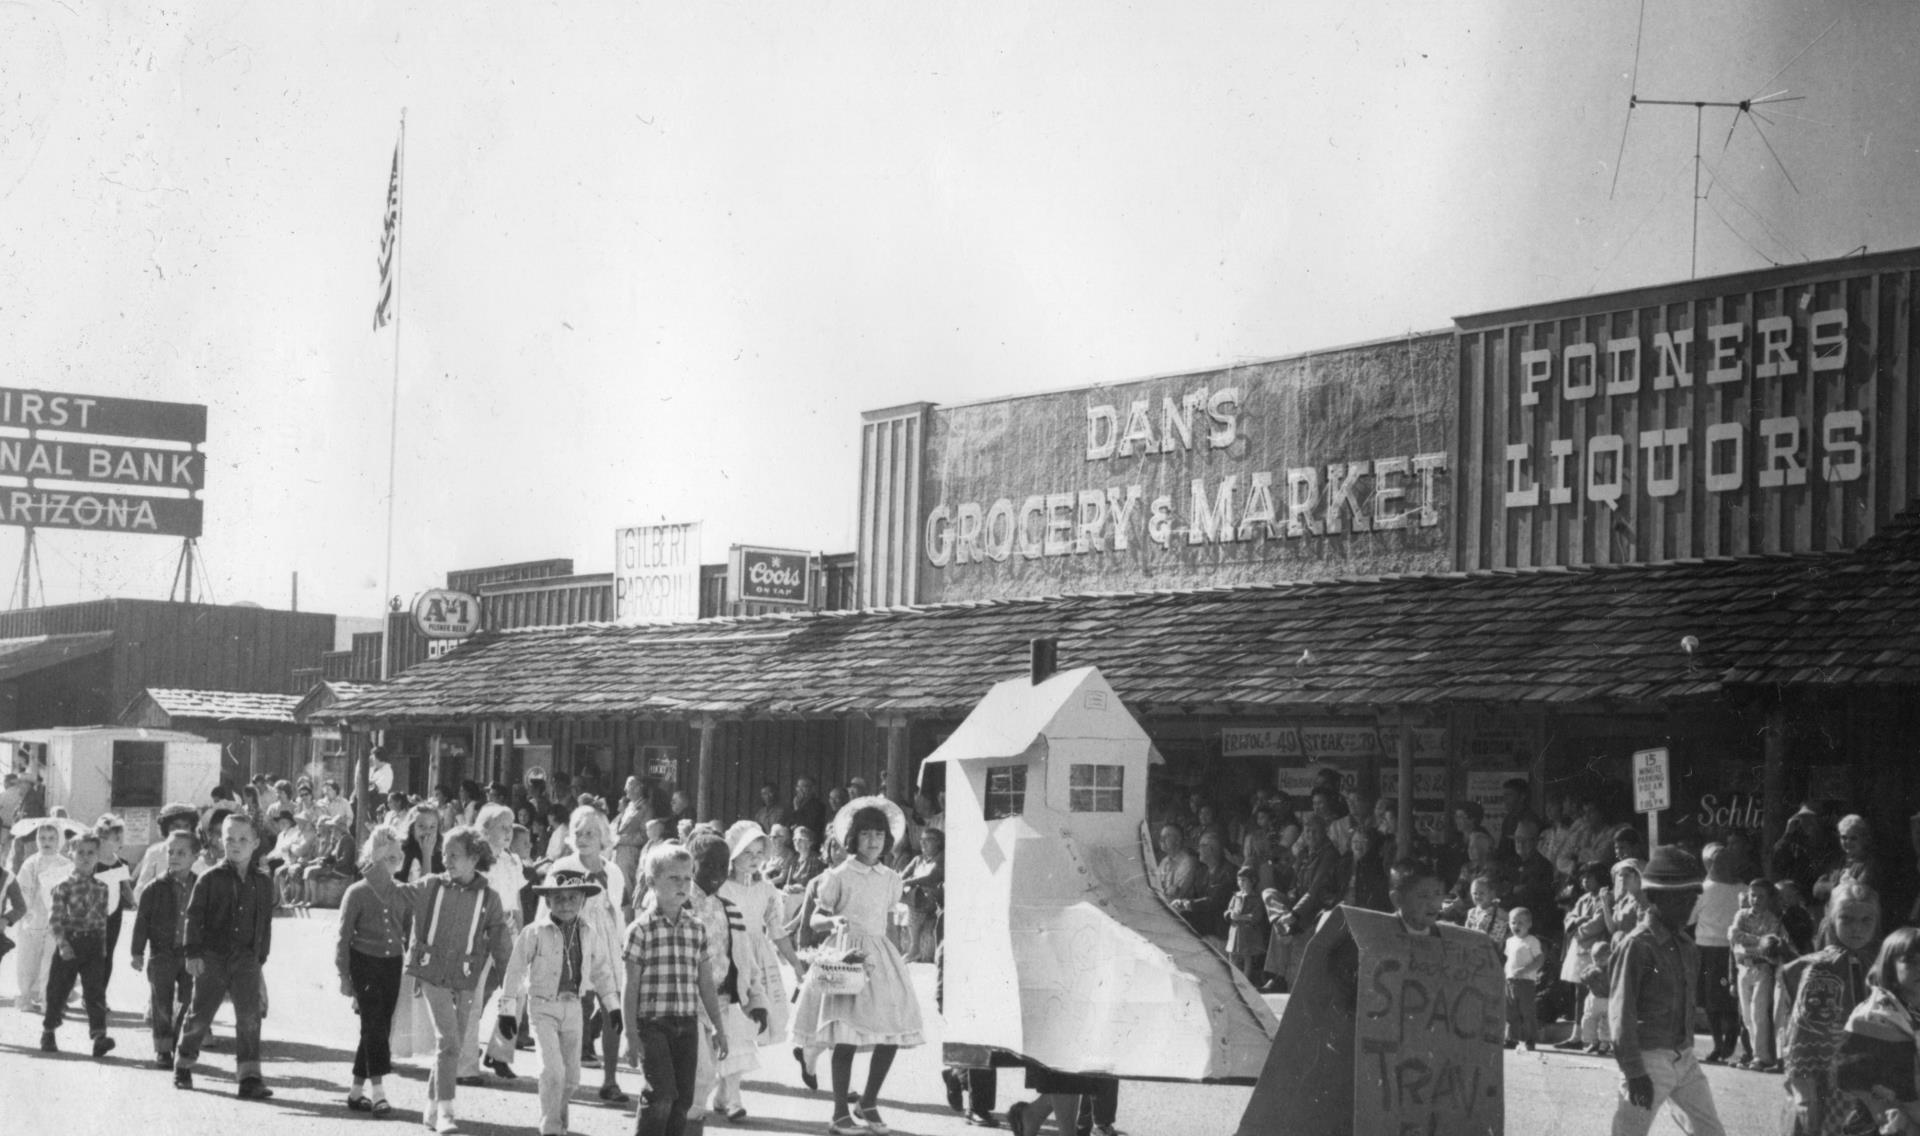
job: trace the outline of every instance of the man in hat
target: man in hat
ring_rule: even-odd
[[[1702,890],[1704,872],[1698,860],[1677,846],[1655,847],[1642,875],[1642,894],[1648,908],[1640,923],[1624,937],[1610,965],[1609,1019],[1623,1082],[1612,1125],[1614,1136],[1644,1136],[1663,1103],[1670,1103],[1680,1115],[1681,1128],[1695,1136],[1724,1136],[1710,1087],[1695,1055],[1693,1013],[1697,993],[1698,949],[1684,927]]]
[[[615,971],[617,961],[604,939],[585,928],[580,917],[586,901],[603,890],[584,870],[556,867],[534,891],[546,900],[535,919],[521,930],[515,942],[501,991],[497,1029],[509,1047],[517,1033],[519,1017],[525,1011],[542,1065],[539,1084],[542,1136],[564,1136],[568,1131],[568,1101],[580,1084],[583,1022],[582,990],[617,991],[620,987]],[[623,1032],[622,1012],[616,999],[609,1006],[610,1036],[617,1037]]]

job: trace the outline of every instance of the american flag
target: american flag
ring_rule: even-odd
[[[397,141],[394,152],[387,195],[379,257],[379,297],[374,316],[374,327],[376,331],[390,322],[394,280],[394,261],[399,235],[400,212],[399,191],[399,171],[400,149]]]

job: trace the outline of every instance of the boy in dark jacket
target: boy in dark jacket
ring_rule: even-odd
[[[141,892],[134,923],[131,946],[133,970],[145,972],[150,986],[150,1021],[155,1050],[155,1066],[172,1068],[178,1035],[186,1020],[192,987],[184,954],[186,917],[195,880],[191,869],[199,848],[198,837],[190,830],[171,832],[166,841],[166,872]]]
[[[269,954],[275,897],[271,879],[254,864],[259,838],[250,817],[236,812],[226,818],[221,829],[223,860],[195,883],[189,903],[183,954],[194,985],[191,1013],[179,1043],[174,1070],[175,1088],[192,1089],[192,1070],[221,1003],[231,996],[236,1024],[236,1074],[240,1099],[263,1100],[273,1096],[261,1078],[260,1043],[262,968]]]

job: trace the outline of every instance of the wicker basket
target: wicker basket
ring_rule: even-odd
[[[868,980],[865,964],[840,961],[824,961],[815,963],[809,973],[815,979],[822,990],[835,994],[857,994],[866,988]]]

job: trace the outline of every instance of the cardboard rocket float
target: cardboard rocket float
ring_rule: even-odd
[[[1150,741],[1098,670],[1089,667],[998,683],[927,763],[946,763],[946,873],[945,1019],[947,1045],[962,1055],[998,1051],[1066,1072],[1168,1080],[1251,1083],[1260,1073],[1279,1023],[1254,988],[1165,904],[1149,884],[1144,828]]]

